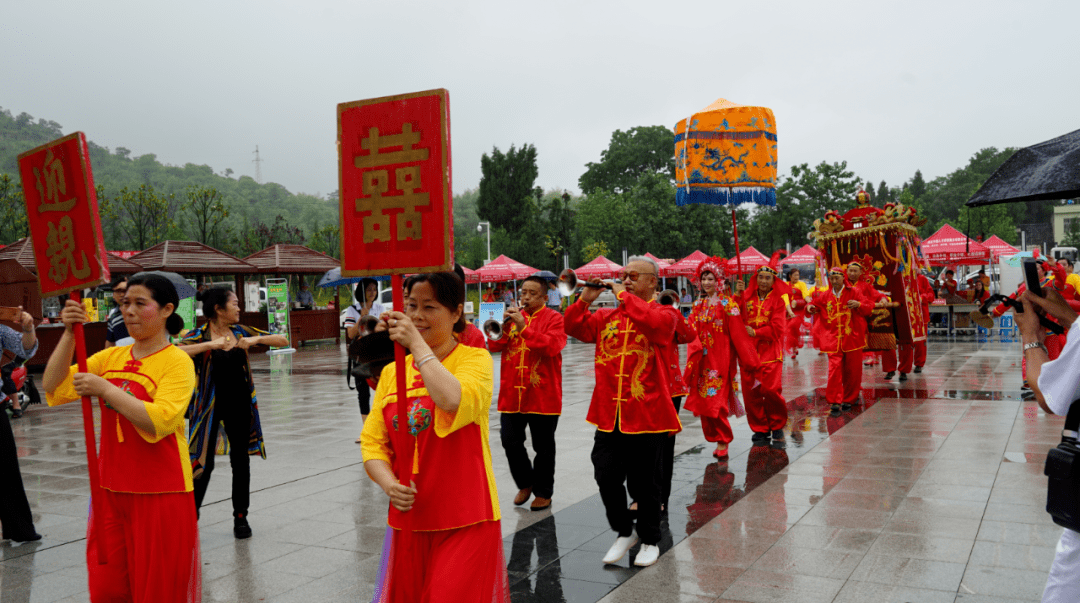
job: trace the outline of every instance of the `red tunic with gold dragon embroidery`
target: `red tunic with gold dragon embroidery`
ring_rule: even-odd
[[[787,304],[776,291],[769,291],[764,300],[759,299],[758,292],[755,288],[744,293],[743,304],[746,313],[745,323],[755,329],[756,350],[761,363],[779,362],[783,360],[783,342],[785,334],[786,314],[786,308]]]
[[[646,301],[625,292],[619,292],[618,297],[621,303],[617,309],[604,308],[590,313],[587,302],[579,301],[567,307],[565,318],[565,332],[584,342],[596,344],[595,357],[595,386],[586,420],[601,431],[613,432],[617,424],[621,432],[629,434],[671,432],[681,431],[681,425],[671,400],[667,371],[654,342],[672,340],[675,333],[675,316],[658,304]]]
[[[824,322],[820,335],[821,351],[829,353],[849,352],[863,350],[866,346],[867,323],[866,318],[873,312],[873,304],[851,286],[845,286],[841,291],[840,297],[836,296],[831,288],[826,291],[815,293],[810,304],[817,307],[821,318]],[[852,300],[860,302],[858,309],[851,309],[846,305]]]
[[[521,330],[513,322],[501,339],[488,342],[490,352],[502,352],[500,388],[498,403],[498,412],[555,415],[560,415],[562,404],[562,351],[567,342],[563,315],[545,306],[532,314],[522,311],[526,324]]]
[[[684,407],[696,415],[716,418],[736,414],[734,382],[737,371],[736,358],[750,370],[757,371],[760,365],[753,342],[746,332],[739,307],[734,297],[724,295],[711,300],[700,300],[695,303],[688,321],[698,336],[698,340],[690,345],[684,379],[689,391]]]

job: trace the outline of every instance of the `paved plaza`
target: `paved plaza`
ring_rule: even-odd
[[[573,342],[564,353],[564,405],[559,427],[554,503],[550,511],[534,512],[511,505],[516,491],[498,438],[498,413],[492,408],[490,426],[508,570],[514,602],[876,602],[977,603],[1038,601],[1061,533],[1045,512],[1046,479],[1042,474],[1046,452],[1058,443],[1064,419],[1045,415],[1034,402],[1020,402],[1019,342],[931,341],[927,370],[903,383],[883,381],[880,366],[866,367],[862,405],[833,418],[823,398],[828,363],[813,350],[802,352],[799,364],[784,363],[784,392],[790,406],[787,449],[752,448],[745,419],[735,420],[730,460],[717,463],[695,417],[682,412],[684,431],[678,435],[672,497],[658,564],[636,569],[627,558],[614,567],[600,561],[616,535],[607,528],[589,457],[594,429],[584,421],[592,388],[592,346]],[[361,426],[355,393],[345,388],[343,346],[307,346],[291,356],[251,356],[269,458],[252,460],[251,539],[237,541],[232,534],[228,457],[219,458],[200,521],[204,602],[370,601],[385,530],[387,498],[364,474],[357,438]],[[89,490],[78,404],[52,409],[35,406],[13,423],[23,475],[41,542],[0,546],[0,603],[88,601],[84,543]]]

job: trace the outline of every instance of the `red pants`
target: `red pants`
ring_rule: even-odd
[[[385,600],[392,603],[440,603],[475,602],[509,603],[509,588],[504,557],[500,521],[484,521],[474,525],[450,530],[429,532],[394,530],[390,564],[388,592]]]
[[[898,344],[898,350],[885,350],[881,352],[882,358],[882,370],[885,372],[891,372],[910,373],[913,367],[914,349],[913,345],[903,344]]]
[[[913,344],[914,350],[914,366],[921,367],[925,366],[927,358],[927,344],[925,339]]]
[[[782,361],[764,363],[756,374],[743,370],[741,379],[748,423],[753,432],[764,433],[783,429],[787,422],[787,413],[786,402],[782,395]],[[755,381],[761,381],[759,386]]]
[[[712,442],[727,444],[733,440],[733,435],[727,415],[715,418],[701,415],[700,419],[703,433],[707,441]]]
[[[853,403],[858,399],[861,384],[863,365],[863,350],[858,350],[849,352],[830,353],[826,394],[826,399],[830,404]]]
[[[102,520],[91,514],[87,537],[87,557],[90,598],[93,603],[138,602],[199,603],[202,595],[200,549],[195,509],[192,492],[144,494],[120,493],[103,490],[96,496],[104,496]],[[105,540],[107,565],[98,564],[97,542],[100,537]]]

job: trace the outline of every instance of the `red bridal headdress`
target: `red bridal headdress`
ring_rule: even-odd
[[[723,289],[726,276],[726,270],[727,260],[722,258],[713,256],[707,258],[700,263],[697,270],[695,280],[697,285],[700,287],[701,279],[702,275],[707,272],[712,274],[717,280],[718,289]]]

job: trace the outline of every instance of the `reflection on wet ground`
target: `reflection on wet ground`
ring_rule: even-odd
[[[584,421],[592,389],[592,346],[573,344],[564,351],[564,404],[557,437],[556,493],[550,511],[536,512],[510,504],[516,490],[498,443],[498,413],[492,409],[490,439],[500,502],[507,565],[514,602],[675,601],[977,601],[984,603],[1039,599],[1059,532],[1044,511],[1046,482],[1041,470],[1047,451],[1059,441],[1062,420],[1019,400],[1019,346],[1014,342],[937,341],[930,344],[930,365],[906,382],[884,381],[880,367],[864,367],[863,404],[834,417],[819,394],[826,384],[826,358],[804,350],[797,364],[784,362],[784,392],[790,407],[787,448],[752,447],[746,420],[735,420],[729,461],[717,463],[695,417],[684,412],[659,563],[643,570],[632,566],[633,553],[614,567],[600,560],[612,541],[589,461],[594,429]],[[228,457],[219,459],[200,524],[205,601],[370,601],[385,529],[386,497],[365,475],[355,439],[361,429],[354,392],[345,387],[341,346],[310,346],[291,356],[252,356],[269,458],[252,462],[252,539],[237,542],[232,535]],[[0,602],[86,601],[85,534],[88,492],[80,413],[75,405],[54,409],[33,408],[13,423],[24,480],[42,542],[22,546],[0,545]]]

